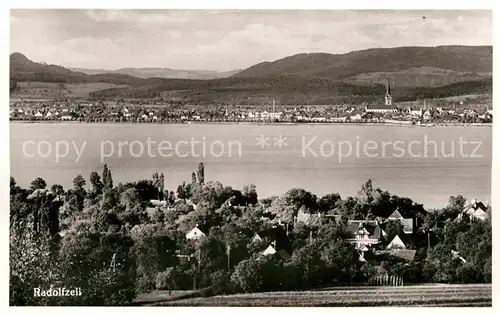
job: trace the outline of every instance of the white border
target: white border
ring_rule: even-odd
[[[0,182],[1,222],[0,249],[2,253],[0,276],[1,288],[1,304],[8,307],[9,291],[8,249],[9,225],[8,205],[9,195],[9,133],[8,110],[9,96],[7,90],[9,68],[8,64],[9,46],[9,30],[10,8],[142,8],[217,9],[350,9],[494,9],[494,42],[500,42],[498,26],[499,10],[495,10],[495,4],[499,2],[494,0],[454,1],[435,1],[423,0],[410,2],[406,1],[344,1],[340,2],[311,0],[296,2],[263,0],[241,1],[237,4],[233,1],[212,0],[208,1],[179,0],[173,1],[145,0],[134,2],[95,0],[88,0],[84,2],[75,2],[56,0],[37,1],[17,0],[19,1],[2,2],[0,34],[2,41],[1,49],[3,58],[0,64],[2,76],[0,81],[2,88],[0,92],[4,101],[0,108],[0,134],[2,138],[0,148]],[[139,309],[141,312],[172,313],[186,313],[214,311],[218,313],[232,313],[236,311],[240,313],[271,312],[285,311],[289,313],[306,312],[312,309],[288,308],[275,309],[269,308],[150,308]],[[110,313],[131,313],[138,310],[134,308],[87,308],[83,307],[61,308],[12,308],[8,309],[13,312],[44,312],[65,313],[69,311],[83,313],[90,311]],[[492,191],[500,191],[498,174],[500,170],[500,130],[498,119],[500,111],[494,104],[495,122],[493,128],[493,158]],[[494,229],[493,271],[493,284],[494,308],[474,308],[473,312],[486,312],[493,313],[499,299],[497,286],[498,264],[498,238]],[[399,308],[316,308],[312,311],[327,313],[334,311],[365,313],[399,313],[403,310]],[[471,309],[434,308],[424,310],[429,313],[434,312],[450,311],[464,313],[470,312]],[[500,55],[494,47],[494,77],[500,72]],[[500,204],[498,194],[492,193],[492,205]],[[412,308],[404,308],[405,313],[412,313],[424,309]],[[494,96],[499,90],[499,83],[494,79]],[[497,220],[495,210],[493,210],[493,226]]]

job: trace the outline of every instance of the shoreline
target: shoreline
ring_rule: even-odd
[[[308,125],[333,125],[337,126],[342,125],[375,126],[420,127],[492,127],[493,123],[433,123],[417,125],[418,124],[409,124],[404,121],[400,123],[376,122],[274,122],[270,123],[258,122],[246,122],[242,121],[238,122],[223,121],[211,122],[205,121],[197,122],[193,121],[185,122],[133,122],[129,121],[125,122],[105,121],[94,122],[78,121],[43,120],[34,121],[18,120],[9,120],[9,123],[30,124],[58,124],[56,123],[65,124],[115,124],[138,125],[208,125],[287,125],[291,126]]]

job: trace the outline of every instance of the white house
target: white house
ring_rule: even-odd
[[[422,109],[415,110],[411,109],[410,111],[410,115],[414,117],[421,117],[423,114]]]
[[[186,239],[191,240],[196,240],[204,238],[206,238],[206,236],[197,226],[192,229],[186,234]]]
[[[37,117],[43,117],[42,113],[41,113],[38,111],[37,111],[34,116]]]
[[[362,116],[358,113],[358,114],[351,116],[348,118],[352,121],[360,121],[362,120]]]
[[[53,117],[52,116],[52,114],[49,110],[45,116],[47,118]]]
[[[275,248],[270,244],[265,250],[260,253],[265,256],[268,255],[274,255],[276,252]]]
[[[463,213],[460,213],[458,218],[461,219],[464,215],[468,216],[470,220],[479,220],[483,221],[487,219],[488,219],[487,208],[483,203],[476,200],[477,199],[472,199],[469,204],[467,204],[462,212]]]
[[[386,249],[390,250],[391,249],[405,249],[407,248],[406,245],[401,238],[397,235],[396,235],[391,242],[387,245]]]

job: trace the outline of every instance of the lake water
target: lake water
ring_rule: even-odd
[[[449,196],[458,194],[488,202],[491,194],[492,131],[491,127],[437,127],[433,128],[368,125],[266,125],[244,124],[90,124],[68,123],[11,123],[11,174],[21,186],[27,187],[34,178],[43,177],[49,185],[58,183],[69,189],[75,176],[81,174],[88,180],[91,170],[101,173],[104,162],[112,169],[114,183],[151,178],[154,172],[164,172],[166,189],[174,189],[184,181],[189,182],[199,162],[204,161],[206,181],[216,181],[238,188],[248,184],[255,184],[260,197],[282,194],[290,188],[302,187],[320,196],[333,192],[341,193],[341,197],[354,196],[367,179],[371,178],[375,186],[397,195],[409,197],[430,209],[444,206],[448,201]],[[60,156],[56,157],[56,148]]]

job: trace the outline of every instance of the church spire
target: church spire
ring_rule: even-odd
[[[392,105],[392,97],[390,93],[390,83],[389,78],[387,78],[386,85],[386,90],[385,101],[385,105],[389,105],[388,106]]]

